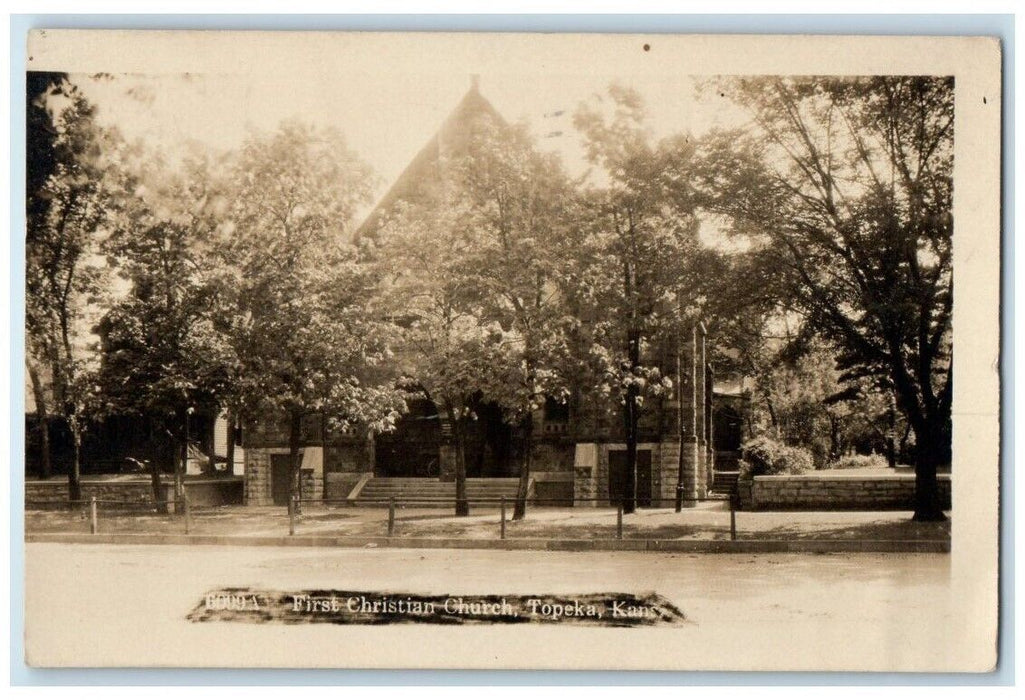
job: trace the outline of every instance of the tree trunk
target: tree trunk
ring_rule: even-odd
[[[50,425],[49,416],[44,412],[39,412],[39,425],[41,436],[41,457],[39,473],[40,478],[45,479],[49,479],[52,475],[52,470],[51,451],[49,433]]]
[[[456,490],[455,516],[468,516],[470,512],[466,488],[466,447],[464,417],[456,415],[454,409],[449,407],[449,415],[452,423],[456,444],[455,484]]]
[[[512,520],[522,520],[525,516],[530,477],[532,438],[534,421],[532,413],[528,412],[523,422],[524,436],[524,456],[521,462],[518,487]]]
[[[887,412],[887,418],[886,449],[887,463],[890,468],[895,468],[897,464],[896,443],[896,404],[894,395],[890,391],[890,403]]]
[[[185,488],[184,481],[188,456],[188,440],[180,440],[175,450],[174,472],[175,514],[184,514],[184,502]]]
[[[938,401],[920,401],[913,381],[900,363],[894,363],[891,374],[894,386],[897,405],[906,416],[914,431],[916,445],[915,468],[916,479],[914,521],[946,521],[939,495],[937,477],[937,466],[950,462],[952,429],[950,406],[950,379]]]
[[[291,410],[290,415],[289,440],[290,487],[290,500],[301,501],[301,469],[300,448],[302,416],[298,410]]]
[[[69,473],[69,499],[73,502],[78,502],[82,500],[82,495],[80,475],[81,447],[81,431],[76,417],[72,417],[70,424],[73,442],[73,458],[71,471]]]
[[[215,441],[214,424],[217,417],[201,417],[198,422],[202,427],[200,434],[202,436],[201,445],[201,449],[207,460],[205,467],[201,465],[202,471],[207,474],[211,474],[216,472],[216,462]]]
[[[160,460],[154,459],[150,459],[149,463],[152,493],[154,502],[157,508],[158,513],[167,514],[167,502],[163,490],[161,475]]]
[[[626,458],[623,509],[623,513],[633,513],[636,509],[636,466],[637,444],[638,410],[637,399],[639,395],[639,390],[635,382],[631,381],[627,388],[623,413],[626,450]],[[636,330],[629,330],[628,335],[628,357],[631,373],[638,368],[640,361],[640,333]]]
[[[773,403],[767,392],[764,392],[763,396],[770,419],[770,425],[773,429],[776,437],[778,438],[780,430],[779,423]]]
[[[229,476],[234,475],[235,445],[236,437],[236,428],[235,430],[236,417],[234,412],[229,410],[226,415],[227,426],[226,435],[226,472]]]
[[[949,449],[949,437],[944,438],[944,431],[928,423],[922,429],[922,433],[916,430],[917,451],[915,465],[915,506],[913,520],[923,522],[937,522],[946,520],[938,487],[937,468],[943,461]]]
[[[827,463],[840,458],[843,452],[843,448],[840,435],[839,422],[837,418],[827,412],[827,419],[830,425],[830,444],[829,453],[827,459]]]
[[[905,422],[905,426],[899,442],[898,452],[900,460],[907,462],[909,450],[908,441],[911,434],[911,426],[909,422]]]
[[[43,388],[37,369],[33,364],[27,363],[34,397],[41,435],[41,447],[39,477],[46,480],[52,476],[52,466],[49,433],[49,413]]]

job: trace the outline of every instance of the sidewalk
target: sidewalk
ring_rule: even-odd
[[[622,542],[614,548],[644,548],[643,542],[673,542],[683,548],[700,543],[731,543],[730,512],[721,501],[676,513],[671,508],[643,509],[623,517],[622,540],[617,539],[616,511],[610,509],[529,507],[526,520],[505,522],[505,542],[520,541]],[[397,508],[391,538],[388,534],[388,509],[382,508],[328,507],[307,505],[296,521],[294,537],[359,546],[359,542],[411,547],[413,542],[427,542],[431,546],[475,546],[502,541],[499,508],[475,507],[470,516],[457,518],[447,509]],[[929,548],[949,547],[951,523],[912,523],[910,511],[848,512],[740,512],[736,513],[736,542],[814,543],[888,543],[886,552],[904,541],[915,551],[913,543],[930,543]],[[289,519],[284,507],[245,507],[237,506],[198,510],[192,514],[188,530],[190,541],[228,541],[241,543],[242,538],[269,542],[289,537]],[[184,517],[99,511],[97,537],[126,536],[125,541],[144,535],[155,539],[178,538],[186,534]],[[26,514],[26,536],[90,535],[90,519],[81,512],[31,511]]]

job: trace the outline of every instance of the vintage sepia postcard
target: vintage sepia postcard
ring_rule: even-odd
[[[902,37],[33,30],[26,71],[25,382],[25,654],[30,667],[217,667],[987,672],[997,664],[998,570],[1001,47],[990,37]]]

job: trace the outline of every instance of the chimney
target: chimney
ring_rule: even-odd
[[[471,90],[475,92],[479,92],[479,84],[480,74],[471,74]]]

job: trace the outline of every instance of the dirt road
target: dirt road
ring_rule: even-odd
[[[557,668],[931,670],[949,668],[964,621],[954,616],[947,555],[703,555],[636,553],[338,549],[193,546],[136,546],[29,544],[26,549],[26,650],[30,665],[131,665],[352,667]],[[570,625],[485,625],[470,627],[415,625],[363,626],[191,623],[184,618],[208,590],[231,585],[281,589],[316,587],[433,594],[657,592],[682,609],[689,622],[679,627],[636,629],[575,627]]]

